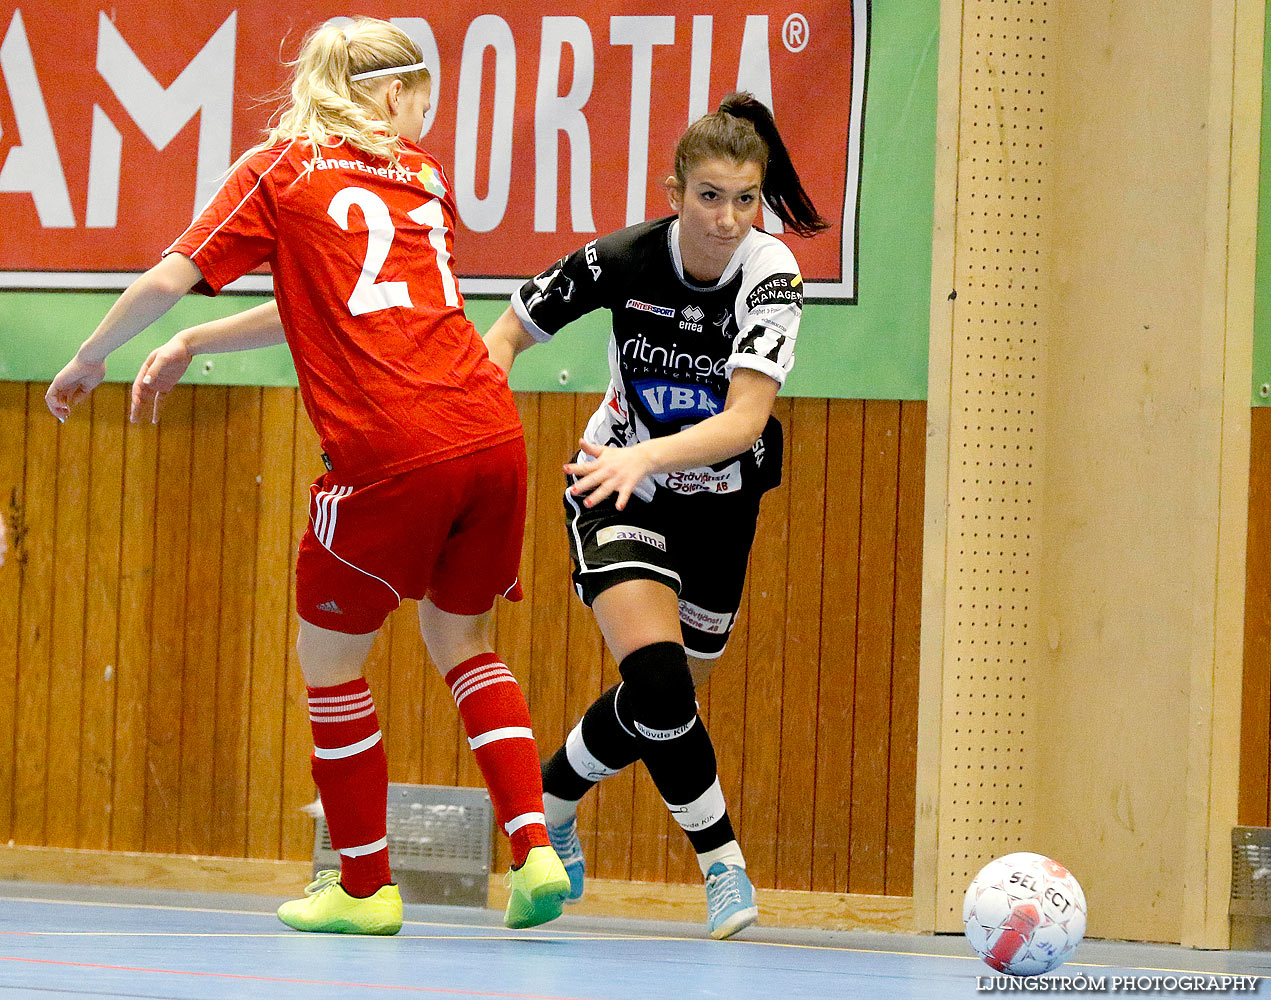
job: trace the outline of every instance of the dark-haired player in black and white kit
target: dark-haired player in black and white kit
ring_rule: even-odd
[[[524,287],[513,299],[513,311],[531,338],[544,342],[569,322],[599,307],[611,310],[613,331],[608,350],[611,381],[603,402],[589,421],[582,440],[595,447],[624,447],[668,437],[723,411],[735,370],[758,372],[779,387],[792,364],[801,308],[801,282],[793,255],[782,242],[752,227],[717,282],[701,287],[685,275],[678,248],[679,219],[670,217],[629,228],[587,244]],[[578,593],[589,606],[600,592],[628,579],[650,579],[671,585],[679,594],[679,614],[686,654],[712,660],[723,652],[739,602],[761,494],[781,480],[782,426],[768,414],[763,433],[744,452],[693,468],[651,472],[632,487],[637,503],[588,505],[573,492],[565,493],[566,511]]]
[[[723,939],[755,921],[758,912],[717,776],[714,749],[696,708],[694,688],[724,648],[738,609],[761,496],[781,480],[782,427],[770,414],[778,390],[793,365],[803,288],[795,256],[781,241],[752,227],[763,197],[790,229],[807,236],[825,227],[800,184],[768,109],[748,94],[734,94],[688,130],[677,145],[675,172],[665,183],[674,215],[593,240],[523,285],[485,339],[493,360],[507,370],[520,350],[549,339],[568,323],[595,309],[610,309],[614,329],[609,345],[610,386],[584,433],[578,457],[566,464],[565,510],[577,591],[594,612],[623,679],[594,703],[543,770],[548,832],[571,877],[573,899],[582,894],[583,859],[575,822],[577,803],[594,783],[640,759],[694,847],[706,882],[710,933]]]

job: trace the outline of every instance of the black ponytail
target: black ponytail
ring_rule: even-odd
[[[683,184],[691,168],[706,159],[717,157],[731,160],[736,163],[759,162],[764,173],[761,189],[763,198],[788,228],[801,236],[811,236],[830,227],[828,223],[819,215],[801,182],[769,109],[750,93],[736,92],[726,96],[716,112],[699,119],[682,136],[676,150],[675,169],[677,177]]]

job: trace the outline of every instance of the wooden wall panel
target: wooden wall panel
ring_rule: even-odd
[[[898,475],[900,403],[886,402],[865,408],[862,477],[862,517],[859,568],[856,674],[852,763],[851,831],[848,892],[883,895],[888,783],[887,776],[893,637],[896,522],[895,509]]]
[[[229,391],[226,434],[235,444],[227,449],[223,509],[220,513],[222,537],[214,744],[212,754],[214,821],[211,833],[211,854],[222,856],[246,856],[247,846],[248,808],[248,744],[252,681],[252,650],[257,537],[261,482],[258,472],[261,459],[261,389],[257,387],[231,387]]]
[[[1247,541],[1243,694],[1242,703],[1240,781],[1238,816],[1240,825],[1271,826],[1271,408],[1257,407],[1252,410],[1248,532]]]
[[[89,467],[89,538],[83,635],[84,657],[80,760],[77,847],[103,850],[110,847],[119,613],[124,445],[124,424],[120,418],[128,405],[127,387],[108,383],[94,392],[91,403],[92,425],[91,456]]]
[[[0,490],[0,510],[5,536],[0,557],[0,841],[7,841],[13,832],[14,779],[17,748],[15,744],[22,568],[26,559],[24,490],[25,482],[27,389],[24,384],[0,382]]]
[[[40,468],[39,475],[57,478],[53,560],[54,582],[48,714],[49,733],[45,839],[48,846],[71,847],[76,845],[80,750],[82,741],[81,713],[84,661],[83,650],[85,627],[85,577],[87,568],[89,476],[78,471],[88,468],[91,444],[91,407],[85,407],[85,418],[59,427],[57,466]]]
[[[850,861],[850,839],[843,836],[845,816],[850,822],[852,787],[851,749],[854,727],[862,483],[865,404],[861,401],[832,400],[828,405],[827,438],[836,445],[827,454],[824,558],[822,583],[823,603],[817,734],[817,783],[813,818],[814,836],[812,887],[815,891],[847,892]]]
[[[247,857],[266,858],[279,857],[281,830],[283,719],[292,608],[289,581],[294,561],[291,545],[291,512],[295,502],[293,472],[295,453],[295,392],[282,389],[264,389],[262,403],[261,459],[260,466],[261,485],[255,565],[251,711],[249,719],[248,826]]]
[[[816,776],[818,687],[820,668],[828,406],[826,400],[796,399],[786,431],[789,454],[789,542],[787,553],[786,609],[782,680],[781,738],[779,764],[781,796],[779,800],[776,884],[777,888],[810,890],[815,823],[809,822],[809,804],[813,802]]]
[[[919,645],[919,632],[915,625],[919,622],[922,596],[922,523],[907,516],[908,512],[922,508],[925,484],[926,429],[925,406],[911,402],[901,403],[895,556],[895,596],[892,657],[888,773],[888,802],[884,890],[885,895],[912,896],[914,866],[915,786],[911,776],[916,773]]]
[[[126,424],[125,389],[107,385],[62,428],[44,410],[42,386],[0,385],[0,487],[11,549],[0,571],[0,695],[1,742],[22,749],[0,762],[0,829],[18,842],[300,860],[310,851],[312,825],[299,808],[312,799],[307,708],[295,652],[294,555],[307,521],[307,485],[321,471],[316,440],[293,389],[200,387],[173,392],[159,426]],[[698,702],[717,749],[722,786],[753,877],[763,887],[902,894],[910,892],[925,404],[781,399],[776,408],[786,432],[783,485],[765,497],[738,623]],[[530,483],[522,574],[527,600],[497,608],[494,642],[528,696],[543,757],[554,751],[591,701],[620,678],[593,620],[572,590],[562,516],[560,470],[599,397],[521,393],[516,399],[526,430]],[[413,601],[393,613],[366,666],[384,729],[392,781],[477,785],[480,778],[448,690],[422,647]],[[603,878],[699,882],[696,860],[640,764],[590,794],[579,816],[590,871]]]
[[[45,811],[48,780],[50,653],[55,578],[54,559],[55,546],[56,480],[59,427],[48,415],[39,386],[30,385],[27,392],[26,429],[26,457],[22,508],[24,558],[19,562],[21,581],[20,603],[21,621],[17,659],[17,677],[13,838],[20,843],[43,844],[46,836]]]
[[[145,786],[145,851],[177,853],[181,782],[180,765],[181,715],[187,605],[187,571],[190,559],[192,426],[194,393],[190,389],[169,395],[158,429],[158,467],[154,511],[155,555],[152,608],[151,651],[148,699]]]
[[[121,514],[119,627],[115,709],[114,770],[112,793],[111,849],[141,852],[145,844],[146,719],[148,714],[155,542],[154,520],[155,490],[158,473],[158,436],[155,428],[147,424],[127,424],[124,433],[124,484]]]
[[[198,547],[188,562],[185,614],[185,654],[181,693],[181,771],[178,830],[178,852],[192,854],[209,852],[213,841],[216,713],[219,664],[221,566],[225,542],[224,510],[226,485],[228,387],[217,386],[195,387],[192,420],[191,504],[188,534]]]

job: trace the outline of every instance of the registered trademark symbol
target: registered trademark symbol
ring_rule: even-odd
[[[807,20],[801,13],[792,13],[786,19],[783,25],[782,32],[783,43],[789,52],[796,53],[801,51],[808,45],[810,30]]]

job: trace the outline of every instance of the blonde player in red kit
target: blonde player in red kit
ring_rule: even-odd
[[[513,853],[507,926],[530,927],[557,917],[570,884],[545,830],[539,762],[526,701],[512,674],[491,649],[489,625],[495,597],[521,599],[517,577],[525,513],[526,460],[521,427],[506,380],[466,318],[451,263],[455,210],[452,190],[438,162],[417,146],[430,105],[431,80],[417,44],[388,22],[360,17],[345,25],[324,24],[308,36],[296,61],[290,102],[263,144],[242,156],[215,197],[155,266],[131,284],[47,390],[47,405],[60,420],[105,377],[105,358],[194,289],[209,294],[268,261],[277,302],[183,332],[151,354],[133,386],[133,417],[158,404],[196,355],[278,343],[285,332],[308,415],[319,434],[328,471],[311,486],[310,519],[297,559],[298,651],[307,687],[313,738],[312,770],[342,870],[320,874],[303,898],[281,905],[279,918],[299,930],[391,934],[401,928],[401,899],[391,879],[386,838],[387,765],[373,700],[361,670],[379,627],[404,597],[418,599],[421,629],[432,658],[447,679]]]

